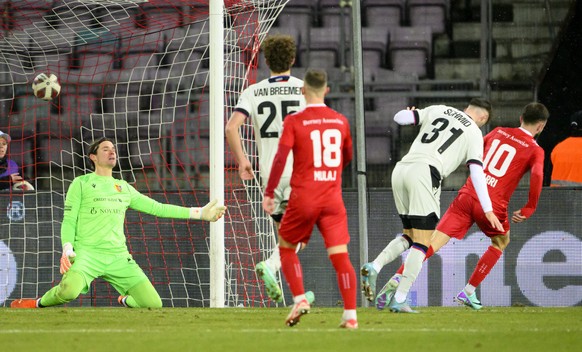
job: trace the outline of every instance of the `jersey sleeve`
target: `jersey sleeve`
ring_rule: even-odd
[[[469,130],[467,145],[467,150],[466,161],[467,165],[473,164],[483,165],[483,153],[484,143],[482,134],[480,128],[474,128]]]
[[[252,106],[250,96],[250,87],[243,91],[240,96],[236,106],[235,106],[234,110],[243,114],[248,118],[251,114],[252,110]]]
[[[74,245],[74,242],[76,234],[76,228],[82,197],[82,183],[79,178],[75,178],[69,187],[66,194],[63,220],[61,226],[61,244],[70,243]]]
[[[129,190],[131,198],[129,207],[135,210],[159,217],[168,218],[188,219],[189,217],[190,208],[186,207],[163,203],[161,203],[147,196],[142,194],[129,184],[127,186]]]
[[[536,148],[535,155],[532,161],[530,172],[530,184],[528,200],[527,204],[521,209],[521,214],[527,218],[529,218],[536,210],[540,195],[542,190],[543,180],[544,156],[544,152],[542,148]]]

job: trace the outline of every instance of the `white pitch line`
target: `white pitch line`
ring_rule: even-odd
[[[0,330],[0,334],[32,334],[47,333],[54,334],[59,333],[63,334],[76,333],[130,333],[143,332],[142,330],[128,329],[53,329],[28,329],[30,330],[22,329],[7,329],[5,330]],[[150,329],[148,332],[152,332]]]

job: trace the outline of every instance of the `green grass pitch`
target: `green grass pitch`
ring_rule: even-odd
[[[0,309],[0,350],[8,352],[29,351],[269,351],[321,351],[332,352],[355,351],[528,351],[579,351],[582,347],[582,307],[560,308],[516,307],[487,307],[478,312],[462,307],[420,307],[421,314],[396,314],[369,308],[357,308],[360,327],[356,332],[338,328],[342,309],[312,307],[311,313],[303,317],[297,326],[290,328],[283,324],[289,308],[226,308],[222,309],[202,308],[165,308],[157,310],[114,308],[54,308],[27,310]]]

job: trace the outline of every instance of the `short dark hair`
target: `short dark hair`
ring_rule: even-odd
[[[104,137],[102,137],[92,143],[89,147],[88,154],[87,153],[88,156],[92,155],[96,155],[99,147],[102,142],[108,141],[114,144],[116,144],[110,138]],[[94,169],[95,165],[94,162],[89,158],[90,162]]]
[[[543,104],[535,102],[533,102],[526,105],[523,110],[522,114],[523,122],[526,124],[534,124],[540,122],[544,122],[548,120],[549,116],[549,112]]]
[[[469,104],[469,105],[477,107],[484,109],[488,112],[489,118],[489,120],[492,116],[492,106],[490,102],[488,100],[480,98],[472,98]]]
[[[308,69],[305,74],[303,79],[305,84],[314,89],[317,90],[327,87],[327,74],[325,70],[315,69]]]
[[[261,47],[266,61],[271,71],[275,73],[281,73],[290,70],[296,56],[296,44],[294,38],[288,35],[282,35],[278,34],[267,37],[264,41]]]

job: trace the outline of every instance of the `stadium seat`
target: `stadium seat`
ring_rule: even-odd
[[[69,54],[66,61],[52,62],[48,64],[48,70],[58,76],[61,83],[78,84],[82,84],[99,83],[104,82],[113,65],[113,57],[109,54],[93,53],[86,52],[82,53]]]
[[[370,27],[384,26],[389,27],[398,26],[402,25],[405,15],[405,4],[406,0],[364,0],[362,4],[362,9],[363,23]]]
[[[379,27],[363,27],[361,32],[362,38],[362,51],[364,67],[368,70],[380,67],[387,68],[388,66],[387,55],[390,32],[390,28],[385,26]]]
[[[351,23],[351,6],[340,6],[341,1],[337,0],[319,0],[318,7],[319,16],[321,20],[321,26],[328,28],[333,27],[340,28],[342,23],[344,27],[344,32],[348,37],[351,32],[352,34]]]
[[[311,27],[315,25],[316,2],[311,0],[294,0],[288,2],[277,19],[277,27],[282,28],[299,28],[302,38],[309,38],[309,34]]]
[[[8,28],[14,30],[19,30],[32,24],[36,24],[43,27],[47,25],[43,17],[49,13],[53,5],[53,1],[45,0],[40,0],[32,2],[29,0],[10,0],[10,10],[6,16],[8,21]]]
[[[430,70],[432,63],[432,33],[429,26],[419,26],[415,27],[395,27],[391,30],[390,41],[390,58],[393,69],[398,72],[412,74],[416,75],[420,78],[424,78],[429,76]]]
[[[442,34],[446,32],[446,24],[449,17],[448,14],[448,0],[408,0],[407,4],[410,23],[411,26],[429,26],[433,34]]]
[[[52,165],[71,169],[75,167],[81,167],[83,160],[83,155],[79,148],[78,142],[70,138],[59,138],[58,136],[50,135],[41,135],[38,137],[37,160],[37,164],[43,165],[49,169]]]
[[[365,115],[366,147],[366,162],[373,165],[384,164],[390,164],[393,160],[393,156],[394,130],[392,126],[394,124],[393,119],[393,115],[389,115],[382,111],[370,112],[372,111],[367,111]]]
[[[346,47],[346,43],[340,41],[340,35],[339,28],[335,27],[329,28],[312,28],[310,34],[310,41],[303,41],[300,47],[300,65],[303,67],[317,67],[322,68],[341,67],[342,62],[341,61],[342,57],[340,54],[341,49]]]
[[[370,70],[370,90],[373,91],[413,91],[417,90],[418,78],[416,75],[402,73],[392,70],[379,68],[375,70]]]
[[[162,170],[163,161],[162,156],[165,153],[163,148],[164,140],[156,139],[138,139],[129,141],[128,144],[129,161],[131,169],[138,169],[151,166],[155,166]]]

